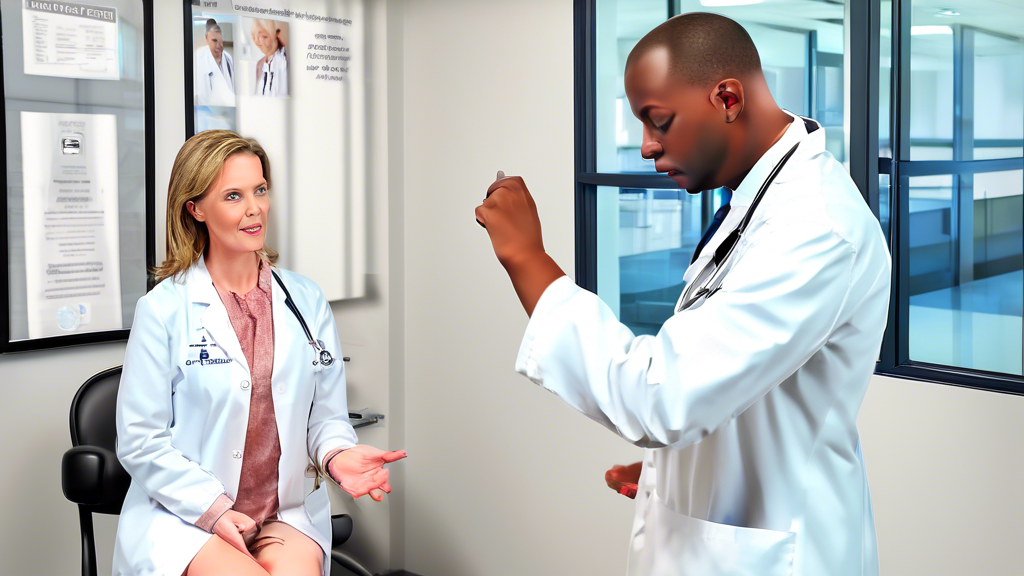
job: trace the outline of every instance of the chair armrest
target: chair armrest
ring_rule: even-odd
[[[351,536],[353,531],[353,520],[348,514],[336,514],[331,516],[332,536],[332,548],[338,547],[348,540]]]
[[[119,510],[131,481],[130,477],[121,465],[114,453],[102,447],[87,445],[73,447],[65,453],[62,460],[62,487],[65,498],[80,505],[100,506]]]

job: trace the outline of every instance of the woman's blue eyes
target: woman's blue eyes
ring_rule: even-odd
[[[227,195],[225,199],[228,200],[235,200],[241,198],[237,192],[232,192]],[[257,189],[256,194],[261,195],[265,194],[269,191],[265,187],[263,188]]]

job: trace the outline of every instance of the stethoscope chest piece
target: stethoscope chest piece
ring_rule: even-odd
[[[331,366],[335,361],[333,356],[326,348],[323,340],[314,340],[311,332],[305,321],[291,297],[287,288],[276,272],[272,272],[274,277],[284,292],[285,298],[285,304],[294,315],[302,328],[307,338],[309,343],[317,354],[317,359],[312,360],[312,365],[322,364],[325,368]]]
[[[319,354],[319,362],[325,367],[331,366],[334,362],[333,356],[330,352],[325,349],[324,344],[322,340],[317,340],[320,349]]]

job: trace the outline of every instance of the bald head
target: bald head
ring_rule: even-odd
[[[663,47],[669,52],[669,70],[671,74],[689,85],[700,88],[709,88],[721,79],[728,78],[746,79],[753,75],[763,76],[759,56],[751,38],[742,26],[727,17],[708,13],[689,13],[673,17],[652,30],[639,41],[629,55],[626,64],[627,69],[653,49]]]

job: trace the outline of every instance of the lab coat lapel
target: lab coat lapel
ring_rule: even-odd
[[[733,191],[731,202],[732,208],[710,241],[703,247],[699,256],[686,270],[683,277],[684,285],[692,282],[711,259],[715,251],[729,234],[740,224],[755,197],[758,190],[780,160],[797,141],[800,145],[785,167],[791,167],[824,150],[824,131],[820,129],[809,135],[805,126],[803,118],[783,109],[793,119],[783,136],[759,159],[744,178],[739,187]],[[774,183],[784,182],[793,173],[799,174],[798,170],[784,170],[775,177]],[[678,312],[687,293],[685,288],[678,297],[674,310]]]
[[[226,308],[222,303],[206,267],[202,255],[197,265],[193,267],[186,282],[190,306],[194,309],[199,306],[205,306],[205,310],[200,313],[200,323],[194,330],[201,331],[205,329],[216,343],[229,357],[238,362],[245,370],[249,372],[249,365],[243,353],[237,336],[230,322]]]

